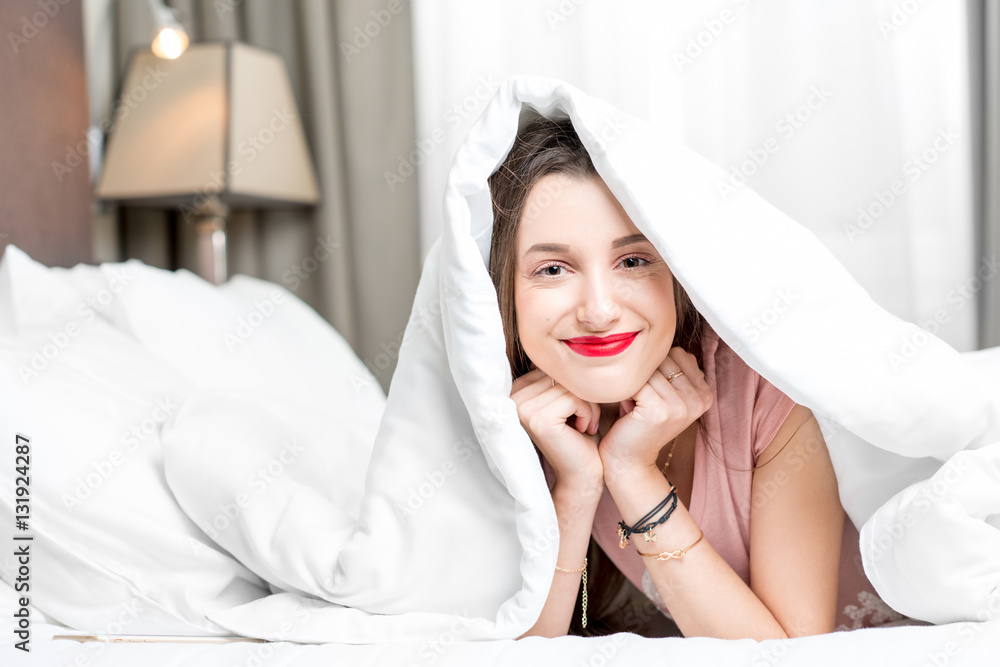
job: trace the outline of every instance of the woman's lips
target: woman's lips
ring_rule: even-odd
[[[592,357],[600,357],[611,356],[619,354],[629,347],[639,332],[635,332],[623,338],[619,336],[608,338],[619,338],[611,342],[603,343],[586,343],[574,342],[572,339],[563,341],[571,350],[583,356]]]

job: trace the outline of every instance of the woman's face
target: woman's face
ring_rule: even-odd
[[[581,178],[555,173],[544,176],[530,189],[516,238],[517,266],[514,295],[520,341],[530,361],[583,400],[609,404],[627,399],[640,389],[668,354],[675,332],[676,320],[672,274],[650,241],[644,238],[599,176]],[[616,345],[588,345],[572,341],[577,338],[618,336],[622,334],[636,334]]]

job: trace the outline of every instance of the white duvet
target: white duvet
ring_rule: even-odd
[[[52,552],[38,607],[69,627],[108,629],[124,596],[141,601],[142,613],[129,632],[235,633],[283,641],[366,644],[454,637],[458,643],[509,640],[529,629],[541,611],[553,576],[559,538],[554,508],[533,448],[516,415],[497,301],[486,267],[492,220],[486,179],[507,154],[522,112],[569,115],[605,181],[640,230],[651,240],[711,325],[755,370],[817,415],[829,445],[846,510],[860,527],[865,570],[885,602],[909,617],[951,626],[863,631],[852,636],[890,637],[920,651],[971,627],[968,647],[997,642],[1000,594],[1000,373],[976,370],[983,353],[965,355],[876,305],[813,234],[746,188],[723,203],[713,184],[726,173],[688,149],[668,142],[639,120],[556,80],[519,76],[503,83],[459,150],[448,177],[443,231],[426,261],[387,398],[343,341],[285,289],[241,277],[216,290],[181,272],[170,276],[136,263],[48,271],[9,247],[0,270],[0,299],[6,296],[0,397],[24,411],[0,417],[5,457],[14,432],[32,431],[39,440],[70,446],[71,433],[108,433],[85,457],[41,460],[45,493],[34,509],[34,527]],[[113,473],[80,507],[66,508],[65,493],[89,476],[136,424],[147,439],[128,453],[140,478]],[[83,302],[98,313],[36,376],[24,380],[22,368],[79,314]],[[759,657],[755,643],[701,640],[669,655]],[[870,654],[878,641],[831,636],[788,641],[820,657],[839,641]],[[795,295],[791,307],[763,331],[749,325],[781,292]],[[180,557],[190,587],[157,585],[150,574]],[[104,541],[96,541],[104,501],[130,505]],[[108,287],[122,266],[133,275],[105,307],[86,300]],[[111,536],[149,519],[166,527],[121,545]],[[66,427],[48,423],[46,412],[80,407],[79,421]],[[152,412],[165,395],[176,398],[162,420]],[[120,586],[120,595],[85,583],[92,580]],[[9,501],[13,481],[4,470],[2,492]],[[125,563],[130,550],[145,554],[134,567]],[[603,639],[564,638],[593,648]],[[0,501],[6,526],[13,508]],[[96,524],[89,535],[80,517]]]

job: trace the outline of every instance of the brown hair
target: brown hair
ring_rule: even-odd
[[[530,190],[537,181],[547,174],[560,173],[582,179],[599,176],[570,119],[537,116],[526,123],[518,132],[513,145],[505,160],[489,178],[494,218],[490,256],[489,271],[497,293],[506,341],[506,349],[513,379],[530,371],[530,363],[519,340],[514,297],[514,287],[517,264],[516,241],[520,219]],[[627,580],[591,537],[588,551],[588,627],[582,629],[579,612],[574,614],[569,633],[576,635],[593,636],[625,631],[635,632],[635,627],[625,627],[621,606],[610,607]],[[703,319],[678,281],[673,279],[676,314],[676,328],[672,346],[680,346],[698,359],[700,367],[704,368],[701,342]],[[698,428],[707,443],[709,436],[700,418]]]

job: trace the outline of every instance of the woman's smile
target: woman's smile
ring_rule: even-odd
[[[622,334],[618,334],[601,337],[588,336],[562,340],[568,347],[579,355],[590,357],[601,357],[617,355],[627,349],[635,339],[639,331]]]

